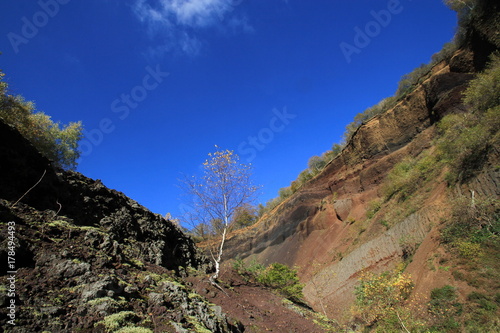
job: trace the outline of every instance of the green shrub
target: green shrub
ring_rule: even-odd
[[[381,220],[380,223],[387,229],[391,228],[390,227],[389,222],[386,220]]]
[[[487,311],[495,311],[499,308],[498,307],[490,298],[485,295],[478,292],[472,292],[466,297],[469,301],[477,303],[481,308]]]
[[[464,102],[471,107],[473,113],[457,114],[449,115],[443,118],[438,125],[440,137],[437,143],[441,159],[449,165],[450,173],[447,178],[450,183],[466,181],[474,175],[476,171],[481,169],[488,155],[489,150],[500,145],[500,55],[496,54],[492,56],[490,63],[486,70],[471,81],[465,93]]]
[[[239,229],[250,226],[256,223],[259,217],[258,214],[258,208],[249,204],[246,204],[237,208],[231,220],[231,227],[235,229]]]
[[[484,112],[496,106],[500,105],[500,52],[492,55],[488,66],[483,73],[478,74],[476,78],[470,82],[469,86],[465,93],[465,97],[464,102],[472,107],[473,110],[479,112]]]
[[[261,272],[265,270],[265,267],[256,261],[255,259],[251,261],[249,265],[247,266],[244,261],[240,258],[238,258],[234,261],[233,265],[233,269],[235,269],[238,274],[241,275],[244,279],[249,280],[253,278],[256,278]]]
[[[455,242],[454,241],[453,245],[461,256],[469,259],[473,259],[481,257],[483,253],[481,249],[481,244],[475,243],[470,242],[470,241],[463,240],[459,240]]]
[[[453,270],[455,271],[452,271],[452,276],[457,280],[461,281],[465,281],[466,278],[463,272],[457,270]]]
[[[492,133],[488,130],[489,124],[480,122],[479,115],[473,114],[457,114],[444,117],[438,125],[439,130],[442,134],[437,144],[440,154],[441,159],[450,166],[450,175],[448,178],[449,183],[466,181],[474,175],[476,171],[480,169],[484,163],[490,148],[489,141]],[[500,117],[500,108],[497,113]]]
[[[489,239],[497,237],[500,233],[500,200],[492,198],[476,198],[473,204],[471,199],[463,198],[458,198],[451,202],[452,209],[450,218],[448,219],[446,227],[442,230],[441,235],[443,242],[456,246],[462,247],[462,254],[467,256],[466,252],[474,252],[467,243],[472,243],[483,244]]]
[[[417,189],[421,188],[423,183],[433,178],[433,176],[441,170],[441,166],[436,159],[435,155],[429,152],[424,152],[416,158],[409,157],[396,164],[389,173],[383,186],[383,190],[386,200],[389,200],[392,196],[397,196],[398,200],[403,201],[410,197]]]
[[[262,272],[257,276],[257,281],[260,283],[278,290],[285,296],[290,299],[294,301],[301,301],[303,298],[302,290],[303,286],[299,281],[296,270],[292,269],[285,265],[277,263],[274,263],[269,266]]]
[[[430,294],[431,300],[431,306],[439,307],[439,306],[448,304],[448,303],[452,302],[457,299],[456,291],[455,287],[449,285],[445,285],[444,287],[438,288],[433,289]]]
[[[500,320],[497,314],[498,306],[495,302],[495,298],[488,296],[476,291],[474,291],[467,296],[467,300],[472,303],[468,307],[467,311],[464,315],[465,332],[475,332],[479,333],[486,332],[500,332]]]
[[[284,200],[285,199],[292,195],[293,193],[290,187],[284,187],[286,188],[281,188],[279,191],[279,197]]]
[[[316,174],[321,170],[323,169],[327,162],[321,157],[323,156],[317,156],[315,155],[310,158],[308,162],[308,167],[311,173]]]
[[[267,201],[265,207],[264,212],[272,211],[272,210],[280,204],[283,200],[282,198],[278,196],[279,197],[273,198]]]
[[[442,287],[433,289],[430,294],[430,299],[428,307],[429,312],[434,319],[433,328],[442,331],[451,331],[456,330],[461,326],[457,319],[462,314],[463,308],[462,304],[457,301],[458,298],[455,287],[448,285]]]
[[[449,59],[451,58],[457,49],[457,44],[454,42],[449,42],[444,44],[442,49],[431,57],[431,62],[432,64],[436,64],[444,60]]]
[[[380,209],[382,204],[382,200],[378,199],[374,199],[368,203],[368,209],[366,213],[368,219],[371,219]]]
[[[422,78],[430,73],[433,64],[432,63],[428,64],[422,64],[411,72],[407,74],[403,75],[403,76],[399,82],[397,91],[396,92],[396,97],[400,98],[405,96],[413,90],[417,84],[421,82]]]
[[[234,261],[233,266],[237,273],[241,275],[244,279],[249,280],[253,279],[259,283],[277,290],[286,297],[291,300],[297,302],[302,302],[303,296],[302,292],[303,286],[299,281],[296,269],[292,269],[285,265],[276,263],[270,265],[266,268],[255,260],[254,260],[247,266],[242,259],[239,258]]]
[[[233,269],[239,274],[240,274],[245,271],[245,265],[244,261],[240,258],[236,258],[234,262],[233,263]]]

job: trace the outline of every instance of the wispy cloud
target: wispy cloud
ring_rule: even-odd
[[[242,0],[135,0],[133,6],[133,10],[138,19],[146,25],[149,33],[150,37],[156,40],[161,40],[161,44],[154,47],[156,53],[162,53],[174,51],[180,51],[189,55],[197,55],[200,51],[203,44],[198,35],[204,29],[215,27],[229,28],[234,32],[242,32],[246,33],[253,32],[253,28],[246,17],[237,17],[233,12],[236,7],[241,4]]]

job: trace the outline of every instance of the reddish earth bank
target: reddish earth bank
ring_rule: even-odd
[[[447,114],[469,112],[462,100],[464,91],[477,71],[482,70],[489,54],[499,48],[498,25],[498,6],[490,4],[491,11],[469,29],[468,40],[451,58],[436,64],[428,75],[392,108],[361,125],[340,155],[328,164],[321,173],[304,185],[254,225],[230,234],[226,243],[226,259],[241,258],[247,261],[256,260],[264,265],[276,262],[298,267],[302,282],[306,284],[304,291],[306,300],[316,311],[325,311],[329,317],[341,321],[348,321],[350,308],[355,298],[354,289],[362,272],[378,273],[392,269],[409,257],[413,258],[406,269],[414,278],[415,292],[428,294],[431,289],[448,284],[458,284],[447,271],[432,270],[429,262],[444,251],[439,242],[438,232],[450,198],[457,192],[468,194],[472,191],[484,198],[498,198],[500,193],[500,173],[498,167],[498,151],[492,151],[482,169],[474,178],[454,189],[447,188],[442,174],[424,189],[417,190],[416,200],[404,203],[384,202],[384,182],[388,174],[397,163],[409,157],[416,157],[425,151],[432,151],[436,132],[436,122]],[[383,203],[376,216],[369,216],[371,207],[377,203]]]

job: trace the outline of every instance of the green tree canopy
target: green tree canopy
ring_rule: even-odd
[[[49,116],[42,112],[36,111],[35,104],[29,101],[25,101],[23,97],[10,95],[8,92],[8,84],[3,80],[5,75],[4,73],[0,71],[0,119],[9,125],[14,127],[38,149],[40,153],[52,161],[58,166],[67,169],[75,169],[77,165],[77,159],[81,156],[78,147],[78,143],[82,136],[82,126],[81,122],[72,122],[67,125],[61,126],[60,122],[53,122]]]

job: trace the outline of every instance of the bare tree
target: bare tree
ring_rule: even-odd
[[[216,152],[208,154],[209,158],[203,164],[203,175],[200,177],[194,177],[187,178],[183,181],[185,190],[193,196],[193,212],[196,216],[197,221],[208,224],[212,221],[222,221],[222,228],[221,241],[216,254],[212,255],[216,270],[209,280],[214,284],[220,273],[220,264],[222,257],[224,244],[231,219],[237,210],[255,199],[255,194],[258,187],[253,184],[251,178],[251,169],[249,165],[239,163],[239,156],[232,151],[228,150],[222,150],[216,146]]]

